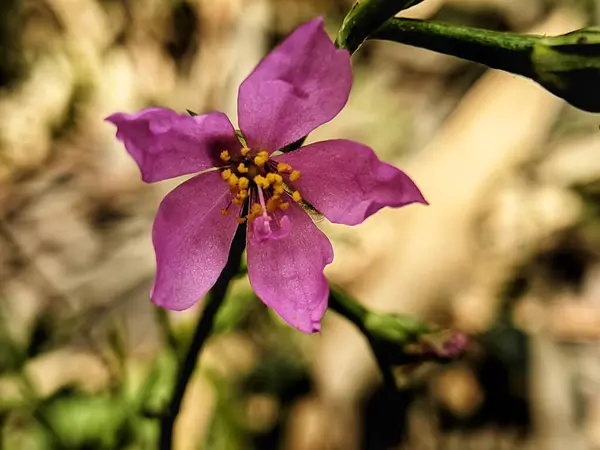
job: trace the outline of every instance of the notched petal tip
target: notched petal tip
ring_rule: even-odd
[[[408,175],[395,167],[380,160],[372,149],[356,142],[342,139],[313,143],[295,151],[274,157],[275,161],[289,164],[302,173],[302,177],[294,182],[294,186],[301,192],[303,197],[332,222],[350,225],[357,225],[384,207],[398,208],[414,203],[428,204],[418,187]]]
[[[156,258],[156,276],[154,286],[151,292],[151,299],[154,304],[172,310],[183,310],[192,306],[200,300],[214,284],[226,263],[233,238],[238,224],[233,218],[240,213],[240,207],[231,203],[232,196],[227,185],[223,183],[218,172],[209,172],[189,179],[170,192],[160,204],[153,226],[152,237]],[[233,217],[221,215],[222,208],[229,208]]]
[[[217,112],[194,117],[165,108],[151,107],[134,114],[114,113],[104,119],[109,122],[117,126],[116,136],[124,145],[126,149],[138,165],[144,181],[153,182],[202,171],[213,167],[219,163],[218,154],[223,150],[236,151],[240,146],[233,127],[225,114]]]
[[[326,310],[329,291],[328,283],[323,273],[325,266],[331,262],[333,251],[331,244],[327,238],[314,224],[309,216],[296,204],[292,204],[286,212],[291,224],[291,232],[285,237],[278,239],[269,239],[263,242],[257,242],[249,238],[247,254],[249,280],[258,297],[284,320],[296,329],[305,333],[312,333],[320,330],[320,321]]]
[[[239,88],[238,109],[239,123],[251,146],[274,151],[294,142],[335,117],[347,103],[352,83],[352,73],[349,53],[345,50],[337,49],[325,31],[322,18],[317,18],[298,27],[281,44],[265,57],[253,72],[248,76]]]

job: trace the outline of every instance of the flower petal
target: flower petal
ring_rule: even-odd
[[[219,158],[220,152],[227,149],[231,152],[239,151],[240,145],[233,127],[225,114],[218,112],[193,117],[180,114],[166,108],[148,108],[136,114],[115,113],[105,119],[117,126],[117,138],[123,142],[127,150],[138,164],[144,181],[153,182],[201,171],[223,163]]]
[[[289,234],[283,237],[261,241],[249,236],[247,240],[247,259],[249,279],[253,289],[265,304],[273,309],[287,322],[299,330],[308,333],[320,331],[320,321],[327,307],[328,291],[328,283],[323,273],[324,267],[333,261],[333,249],[328,239],[315,225],[307,214],[297,204],[292,204],[285,214],[289,219],[291,228]],[[280,210],[277,214],[284,215]]]
[[[233,204],[229,206],[229,216],[222,216],[221,210],[227,208],[233,196],[229,191],[229,185],[223,182],[218,172],[209,172],[197,176],[181,184],[167,195],[160,204],[154,224],[152,235],[156,256],[157,270],[155,283],[151,293],[151,299],[156,305],[175,310],[187,309],[200,300],[215,283],[226,263],[231,243],[238,225],[235,219],[239,214],[241,208]]]
[[[366,146],[349,140],[340,139],[315,143],[286,154],[274,157],[276,161],[291,164],[293,169],[301,172],[300,179],[292,183],[294,188],[299,190],[303,198],[323,214],[331,222],[349,225],[355,225],[360,223],[383,207],[400,207],[413,203],[427,203],[415,183],[403,172],[393,166],[379,160],[373,150]]]
[[[347,102],[352,83],[352,76],[349,52],[345,50],[337,50],[323,28],[323,20],[318,18],[299,27],[280,45],[264,58],[256,68],[240,86],[238,101],[238,118],[240,127],[250,147],[263,150],[274,151],[303,137],[319,126],[329,121],[337,115]]]

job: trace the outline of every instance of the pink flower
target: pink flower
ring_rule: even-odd
[[[332,246],[301,206],[306,201],[332,222],[350,225],[359,224],[384,206],[399,207],[415,202],[426,203],[415,184],[403,172],[379,160],[371,149],[358,143],[341,139],[315,143],[286,154],[273,154],[277,150],[294,142],[335,117],[347,102],[352,82],[350,56],[347,51],[336,49],[324,31],[322,19],[316,19],[301,26],[259,64],[239,88],[238,107],[239,125],[245,141],[241,143],[227,116],[219,112],[192,117],[161,108],[148,108],[136,114],[116,113],[105,119],[117,126],[117,136],[138,164],[145,182],[154,182],[182,175],[205,171],[181,184],[166,196],[158,209],[152,235],[156,255],[157,271],[151,298],[156,305],[174,310],[183,310],[192,306],[213,286],[226,263],[231,242],[239,223],[248,222],[247,259],[249,280],[258,297],[298,330],[309,333],[320,330],[320,321],[327,307],[328,284],[322,270],[333,260]],[[244,203],[248,205],[246,217],[241,217]]]

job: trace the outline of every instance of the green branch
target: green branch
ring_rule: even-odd
[[[530,59],[534,44],[540,40],[538,36],[526,36],[505,32],[498,32],[487,30],[414,19],[394,18],[388,21],[368,38],[371,39],[386,40],[418,47],[477,62],[493,68],[504,70],[530,77],[535,73]]]
[[[600,112],[600,91],[598,87],[600,80],[600,29],[594,28],[583,29],[559,36],[549,37],[503,32],[404,18],[392,18],[370,35],[370,39],[385,40],[410,45],[469,60],[497,69],[528,77],[537,82],[551,92],[577,107],[590,112]]]
[[[461,356],[466,349],[468,342],[466,335],[459,333],[455,333],[443,342],[441,346],[434,346],[429,340],[442,330],[412,317],[398,314],[374,312],[368,309],[340,289],[330,285],[329,308],[341,315],[354,324],[365,337],[370,345],[383,378],[384,384],[388,389],[396,389],[396,381],[392,367],[428,361],[447,362]]]

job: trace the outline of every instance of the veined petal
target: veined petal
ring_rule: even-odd
[[[235,219],[240,213],[240,207],[231,203],[232,197],[228,184],[223,182],[218,172],[209,172],[197,176],[181,184],[167,195],[160,205],[154,224],[152,235],[156,256],[157,270],[155,283],[151,293],[151,299],[156,305],[173,310],[182,310],[190,307],[203,297],[214,284],[226,263],[230,247],[238,224]],[[229,207],[227,216],[222,215],[221,210]]]
[[[303,137],[319,126],[329,121],[338,114],[347,102],[352,83],[350,56],[347,50],[337,50],[323,28],[323,20],[318,18],[299,27],[280,45],[268,54],[240,86],[238,101],[238,112],[239,124],[250,147],[272,152]]]
[[[328,283],[323,273],[324,267],[333,261],[333,249],[328,239],[315,225],[307,214],[297,204],[292,204],[285,213],[290,223],[290,231],[285,237],[263,240],[253,239],[250,235],[247,240],[247,259],[249,280],[258,297],[268,306],[275,310],[284,320],[299,330],[308,333],[320,331],[320,321],[327,307],[328,291]],[[275,214],[284,215],[280,210]]]
[[[355,225],[360,223],[383,207],[400,207],[413,203],[427,203],[415,183],[403,172],[393,166],[379,160],[371,148],[353,141],[340,139],[315,143],[286,154],[275,157],[276,161],[291,164],[293,169],[301,172],[300,179],[292,183],[294,188],[299,190],[303,198],[323,214],[331,222],[349,225]]]
[[[193,117],[177,113],[169,109],[155,107],[142,110],[138,114],[115,113],[105,119],[117,126],[117,138],[124,143],[127,150],[138,164],[144,181],[153,182],[201,171],[223,163],[219,160],[220,151],[227,150],[234,152],[239,151],[241,146],[236,136],[234,128],[225,114],[218,112]]]

